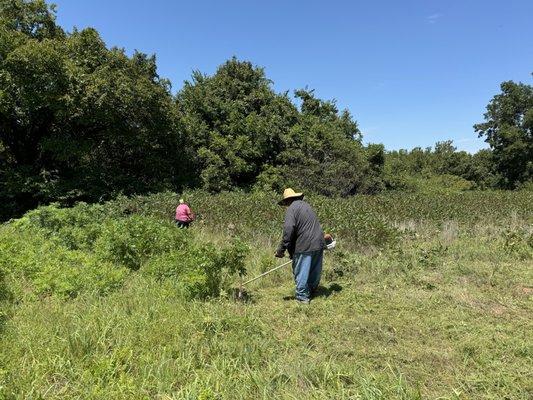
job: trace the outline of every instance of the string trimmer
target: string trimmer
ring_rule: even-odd
[[[271,273],[283,267],[292,263],[292,259],[269,270],[255,277],[244,282],[241,281],[238,289],[234,297],[238,300],[246,300],[246,292],[244,286]],[[326,246],[326,250],[333,250],[336,246],[336,240],[333,239],[331,235],[327,234],[325,236]]]

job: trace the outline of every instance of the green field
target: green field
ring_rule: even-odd
[[[326,230],[336,235],[339,247],[326,255],[321,292],[307,307],[292,300],[293,288],[289,267],[248,286],[249,302],[233,302],[231,291],[243,271],[249,278],[276,265],[273,253],[280,236],[283,212],[271,194],[224,193],[214,196],[195,191],[185,195],[200,218],[188,232],[180,231],[171,224],[178,195],[167,193],[129,199],[124,197],[102,205],[79,205],[69,210],[46,206],[0,227],[0,287],[2,320],[0,342],[0,399],[369,399],[529,399],[533,397],[533,191],[497,192],[488,191],[430,195],[397,193],[341,199],[310,197]]]

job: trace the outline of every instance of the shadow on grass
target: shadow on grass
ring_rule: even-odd
[[[312,299],[317,298],[324,297],[322,298],[327,298],[336,292],[340,292],[343,288],[342,286],[336,283],[332,283],[329,287],[319,286],[318,288],[312,296]],[[287,301],[289,300],[293,300],[296,298],[293,296],[286,296],[282,299]]]

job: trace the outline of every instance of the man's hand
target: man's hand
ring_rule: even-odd
[[[283,258],[285,254],[284,253],[286,252],[282,251],[278,251],[280,250],[276,251],[275,256],[277,258]]]

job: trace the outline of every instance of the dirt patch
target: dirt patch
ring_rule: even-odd
[[[519,286],[518,289],[519,294],[523,295],[524,296],[533,296],[533,287],[523,286]]]
[[[508,308],[502,305],[498,304],[491,304],[488,308],[492,314],[497,316],[501,316],[508,312]]]
[[[499,317],[507,314],[511,311],[508,307],[501,303],[493,301],[485,301],[473,297],[469,294],[465,292],[458,294],[457,298],[460,302],[469,307],[481,313],[495,316]]]

